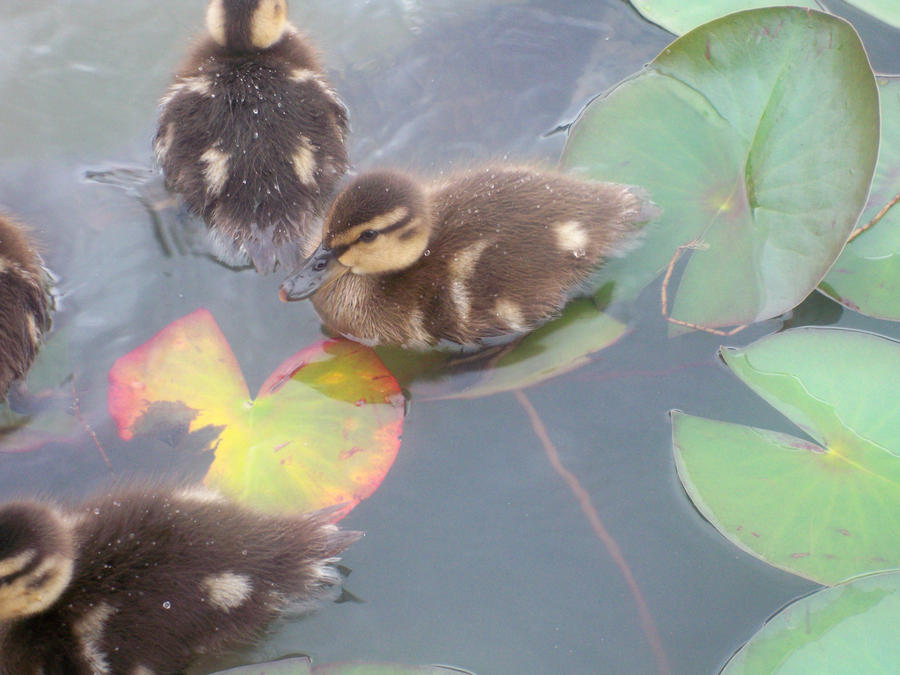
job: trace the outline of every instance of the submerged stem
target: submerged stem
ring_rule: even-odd
[[[557,450],[552,442],[538,413],[522,390],[517,388],[513,394],[525,410],[536,434],[542,443],[548,458],[555,471],[563,478],[575,496],[595,532],[602,542],[616,565],[620,570],[635,601],[644,632],[655,655],[658,669],[661,674],[668,675],[671,671],[660,637],[639,586],[624,557],[618,544],[606,529],[598,513],[592,503],[590,495],[580,483],[577,477],[562,464]]]

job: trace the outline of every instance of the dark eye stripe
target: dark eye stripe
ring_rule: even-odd
[[[407,215],[395,223],[378,231],[380,235],[381,234],[393,231],[398,229],[408,224],[411,220],[411,216],[408,212]]]
[[[336,258],[340,258],[348,249],[351,245],[339,245],[330,249],[335,259]]]

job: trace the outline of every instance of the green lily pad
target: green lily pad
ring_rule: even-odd
[[[328,664],[313,667],[308,657],[294,657],[266,663],[240,667],[218,672],[213,675],[448,675],[452,673],[468,673],[468,671],[442,666],[411,666],[395,664],[363,663],[359,662]]]
[[[701,2],[680,0],[631,0],[631,4],[648,20],[677,35],[681,35],[695,27],[719,17],[738,11],[772,6],[772,0],[705,0]],[[844,0],[848,3],[890,25],[900,28],[900,6],[893,0]],[[820,4],[814,1],[807,2],[797,1],[791,5],[813,9],[820,9]]]
[[[874,317],[900,321],[900,203],[890,208],[875,225],[848,243],[843,252],[819,287],[823,292],[849,308]],[[880,79],[878,83],[881,102],[881,149],[869,199],[859,221],[861,226],[867,224],[900,193],[900,79]]]
[[[201,309],[169,325],[152,339],[115,362],[109,374],[109,409],[123,439],[129,440],[138,432],[147,434],[148,419],[169,420],[159,410],[178,410],[190,433],[203,432],[204,439],[216,435],[215,457],[203,482],[257,508],[268,510],[311,510],[344,503],[344,514],[377,489],[396,457],[402,429],[404,402],[396,381],[371,349],[347,340],[323,340],[287,358],[266,381],[252,401],[236,360],[211,313]],[[161,431],[169,434],[172,424],[168,420]]]
[[[722,358],[743,381],[811,436],[816,442],[781,433],[673,413],[673,443],[679,476],[690,498],[705,517],[733,543],[770,564],[829,585],[865,573],[900,567],[900,528],[896,528],[896,515],[900,510],[900,412],[900,385],[896,377],[900,363],[900,343],[862,332],[828,328],[800,328],[765,338],[745,348],[722,350]]]
[[[621,338],[627,331],[627,326],[609,314],[599,309],[592,298],[579,298],[568,305],[563,316],[559,319],[549,323],[523,338],[515,347],[501,356],[487,369],[477,383],[457,393],[446,395],[441,398],[476,398],[533,386],[576,369],[590,361],[590,354],[610,346]]]
[[[616,299],[630,299],[668,266],[679,246],[685,247],[676,269],[682,270],[670,317],[702,328],[741,325],[779,315],[799,303],[820,282],[840,252],[864,204],[875,165],[878,146],[878,100],[874,77],[856,31],[843,19],[798,8],[770,8],[741,12],[710,22],[677,39],[639,73],[590,103],[572,125],[561,162],[564,167],[597,179],[644,185],[664,213],[648,230],[645,245],[624,260],[613,260],[600,272],[601,280],[617,280]],[[677,282],[672,281],[667,290],[671,298]]]
[[[769,620],[761,630],[730,659],[723,671],[723,675],[737,675],[745,673],[827,673],[831,675],[882,674],[895,673],[900,659],[900,623],[896,620],[900,613],[900,573],[894,572],[862,577],[832,588],[825,589],[790,604]]]

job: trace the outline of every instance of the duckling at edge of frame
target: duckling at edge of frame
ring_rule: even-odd
[[[310,297],[325,326],[350,338],[368,344],[396,344],[421,349],[442,340],[473,346],[488,338],[528,332],[557,315],[605,257],[623,254],[635,245],[642,224],[658,216],[659,210],[642,189],[620,184],[585,181],[560,172],[521,166],[497,165],[461,174],[424,186],[405,173],[381,170],[359,175],[338,195],[326,218],[322,244],[297,273],[285,280],[279,293],[283,301]]]
[[[293,270],[319,243],[321,215],[334,187],[349,165],[345,145],[348,126],[346,109],[327,81],[312,46],[287,19],[287,0],[209,0],[206,16],[207,34],[195,46],[161,102],[154,152],[170,189],[179,194],[191,212],[205,221],[212,253],[227,265],[245,265],[249,259],[259,272],[271,272],[278,264]]]
[[[333,565],[339,553],[362,535],[358,532],[340,530],[329,522],[337,515],[338,507],[303,515],[266,515],[228,501],[216,492],[199,487],[168,489],[135,486],[114,491],[73,508],[37,501],[16,501],[0,506],[0,675],[84,675],[173,673],[183,670],[198,653],[214,654],[258,637],[264,626],[285,610],[308,609],[341,582]]]
[[[43,267],[41,258],[32,245],[25,227],[0,211],[0,402],[4,399],[12,383],[25,375],[33,362],[42,343],[44,334],[50,328],[53,300],[50,290],[51,278]]]

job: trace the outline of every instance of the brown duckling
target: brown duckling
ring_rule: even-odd
[[[310,44],[287,20],[287,0],[210,0],[206,15],[207,35],[196,45],[161,102],[154,152],[170,189],[181,195],[190,211],[205,220],[213,253],[229,266],[251,263],[261,272],[272,271],[278,263],[292,269],[318,245],[321,214],[335,184],[348,168],[345,140],[348,127],[346,109],[324,77],[323,70]]]
[[[423,186],[404,173],[378,170],[358,176],[337,197],[326,218],[322,244],[300,270],[281,285],[282,300],[310,298],[326,326],[346,336],[368,344],[396,344],[421,348],[443,340],[469,345],[487,338],[529,331],[558,314],[605,256],[620,254],[633,246],[640,224],[655,216],[657,209],[640,189],[618,184],[588,182],[558,172],[511,166],[492,166]]]
[[[50,317],[53,301],[49,291],[50,279],[43,267],[41,259],[32,246],[25,228],[14,220],[0,213],[0,400],[3,400],[12,382],[24,376],[31,365],[40,347],[44,333],[50,328]]]
[[[0,675],[83,675],[175,673],[185,668],[197,653],[214,653],[259,636],[264,626],[284,611],[315,600],[341,581],[333,565],[339,553],[360,536],[358,532],[342,531],[328,522],[336,513],[335,508],[304,515],[265,515],[227,501],[217,493],[203,488],[163,489],[137,487],[116,491],[71,508],[39,501],[19,501],[0,506]]]

